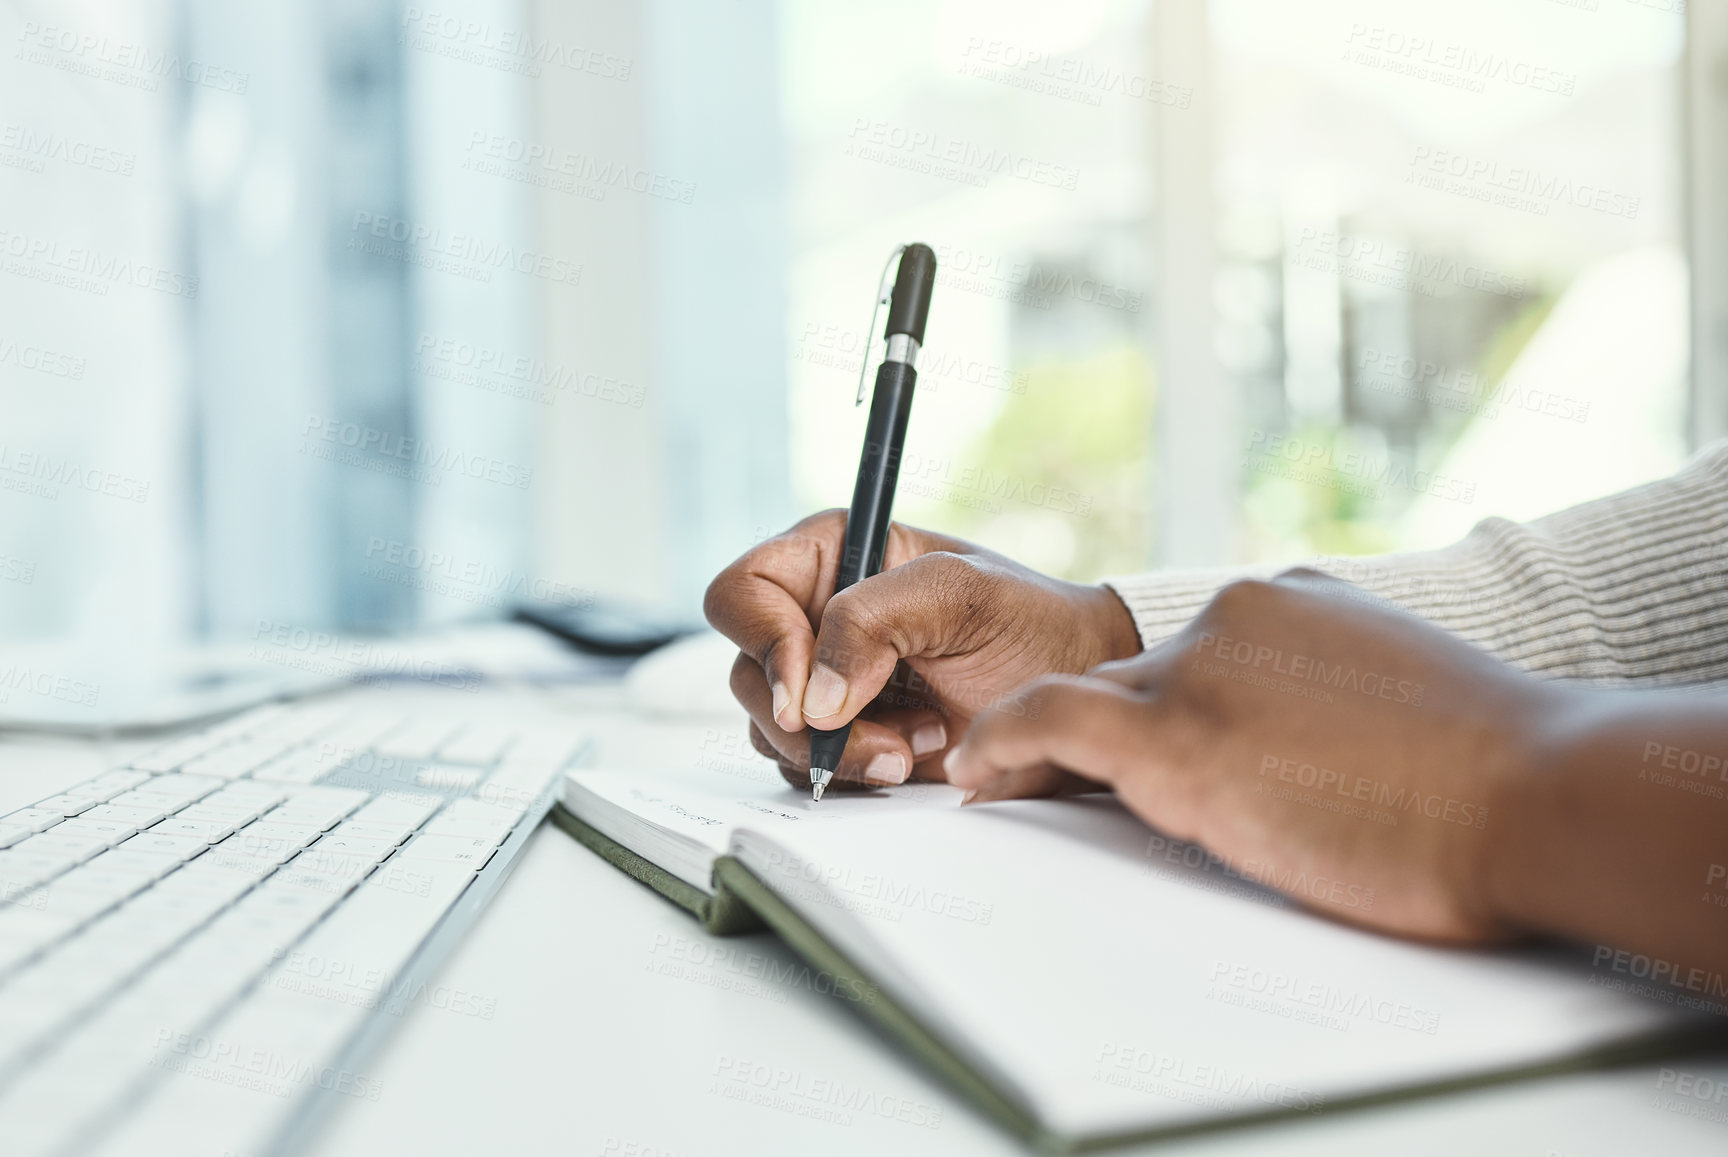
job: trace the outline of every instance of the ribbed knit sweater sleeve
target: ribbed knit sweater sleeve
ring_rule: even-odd
[[[1667,685],[1728,681],[1728,441],[1700,453],[1677,475],[1519,525],[1498,517],[1483,520],[1462,541],[1440,550],[1349,559],[1321,559],[1305,564],[1354,583],[1534,674],[1595,682]],[[1149,647],[1177,631],[1229,580],[1275,573],[1262,570],[1154,573],[1106,579],[1134,616],[1144,645]]]

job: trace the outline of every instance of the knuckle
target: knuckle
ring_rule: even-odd
[[[736,574],[738,563],[734,563],[725,568],[711,580],[704,593],[703,604],[703,611],[706,621],[717,629],[721,629],[737,583]]]
[[[1219,615],[1230,616],[1253,613],[1266,607],[1277,597],[1278,589],[1273,582],[1259,579],[1238,579],[1227,584],[1214,595],[1208,607],[1209,611]]]
[[[743,704],[764,680],[761,668],[745,653],[741,651],[734,662],[729,677],[729,687],[735,698]]]

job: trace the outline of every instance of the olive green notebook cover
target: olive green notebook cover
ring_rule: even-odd
[[[812,967],[830,973],[837,987],[870,994],[854,1005],[882,1032],[912,1054],[997,1123],[1041,1152],[1079,1153],[1212,1132],[1253,1124],[1313,1115],[1323,1110],[1277,1108],[1131,1132],[1068,1136],[1048,1131],[1026,1105],[985,1078],[949,1042],[885,994],[872,979],[735,857],[723,856],[714,861],[714,893],[702,891],[591,827],[558,803],[552,809],[552,821],[584,846],[696,917],[714,935],[733,935],[770,929]],[[1687,1052],[1721,1050],[1725,1038],[1715,1031],[1663,1032],[1605,1047],[1588,1050],[1554,1062],[1485,1071],[1408,1088],[1329,1100],[1324,1111],[1386,1104],[1534,1078],[1637,1063]]]

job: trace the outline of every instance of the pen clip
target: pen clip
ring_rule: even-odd
[[[866,345],[863,353],[855,402],[855,406],[862,406],[865,396],[866,380],[871,359],[870,355],[876,339],[876,324],[882,306],[888,303],[892,294],[890,271],[896,260],[905,251],[906,245],[899,245],[891,252],[883,268],[870,323],[866,333]]]

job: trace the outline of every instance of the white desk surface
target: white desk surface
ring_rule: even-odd
[[[1012,1154],[1026,1151],[881,1039],[844,1003],[794,984],[750,978],[745,954],[791,960],[772,936],[711,939],[686,915],[548,825],[541,825],[503,891],[442,970],[439,983],[364,1068],[377,1083],[378,1100],[346,1102],[324,1121],[312,1150],[324,1157],[472,1154],[650,1157],[792,1154]],[[1240,1129],[1118,1153],[1274,1155],[1517,1154],[1532,1157],[1622,1157],[1644,1153],[1718,1155],[1728,1151],[1728,1100],[1663,1099],[1656,1064],[1628,1070],[1571,1076]],[[560,703],[595,727],[603,762],[708,766],[718,774],[757,775],[739,719],[670,723],[631,716],[614,688],[556,691]],[[0,743],[0,811],[15,809],[107,768],[142,744],[13,737]],[[714,1074],[724,1059],[743,1059],[805,1078],[841,1075],[891,1105],[900,1097],[933,1126],[797,1102],[746,1103],[720,1095]],[[1728,1059],[1671,1061],[1670,1067],[1718,1082],[1728,1081]],[[737,968],[707,962],[706,952],[727,949]],[[439,1006],[447,989],[458,1008],[490,1010],[489,1017]]]

